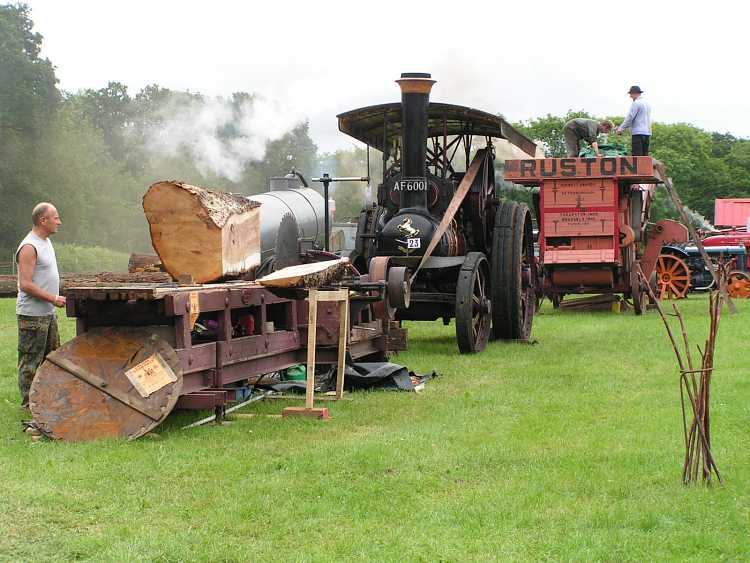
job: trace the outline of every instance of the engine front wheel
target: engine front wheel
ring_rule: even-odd
[[[461,268],[456,289],[456,303],[455,307],[456,325],[456,333],[459,349],[462,354],[481,352],[485,348],[490,336],[491,324],[491,302],[489,294],[489,264],[484,254],[479,252],[473,252],[468,254]]]

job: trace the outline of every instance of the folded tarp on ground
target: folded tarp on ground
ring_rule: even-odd
[[[437,376],[436,371],[426,375],[417,374],[400,365],[388,362],[362,362],[346,366],[345,377],[345,388],[350,391],[362,389],[378,389],[413,392],[421,390],[427,381]],[[320,375],[316,378],[316,389],[323,392],[334,390],[336,379],[336,368],[334,367],[327,373]],[[305,391],[306,381],[286,381],[268,386],[275,391],[281,392],[296,391]]]

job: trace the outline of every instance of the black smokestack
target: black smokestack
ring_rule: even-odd
[[[400,86],[402,94],[402,177],[425,177],[425,158],[429,97],[432,86],[435,82],[428,73],[402,73],[400,79],[396,81]],[[412,191],[402,193],[401,207],[427,207],[427,191]]]

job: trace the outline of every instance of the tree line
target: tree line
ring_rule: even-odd
[[[4,208],[0,216],[0,252],[12,250],[29,228],[31,207],[38,201],[51,200],[59,207],[64,224],[58,240],[86,245],[98,245],[121,251],[149,251],[150,241],[140,202],[148,185],[160,179],[179,179],[208,187],[249,194],[267,190],[269,176],[285,174],[293,167],[309,178],[323,171],[341,175],[361,176],[365,173],[367,155],[363,149],[342,150],[327,154],[320,153],[309,133],[309,124],[303,121],[266,137],[252,138],[253,112],[263,109],[263,100],[252,92],[236,92],[227,97],[211,98],[195,92],[176,91],[152,84],[134,93],[115,80],[100,88],[68,93],[59,87],[53,62],[41,56],[42,36],[34,30],[29,8],[22,4],[0,5],[0,196]],[[657,124],[653,126],[652,155],[664,161],[687,206],[712,219],[714,198],[750,196],[750,141],[724,133],[711,133],[688,124]],[[561,116],[550,115],[515,124],[527,136],[542,141],[549,156],[563,156],[562,127],[569,118],[589,115],[581,110]],[[365,188],[361,184],[336,185],[337,218],[356,216],[361,207]],[[381,171],[380,154],[373,150],[370,156],[373,188],[377,183]],[[663,195],[658,197],[655,207],[657,217],[674,215]],[[182,130],[187,123],[204,129]]]

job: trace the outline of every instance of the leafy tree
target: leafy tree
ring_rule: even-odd
[[[32,30],[33,26],[28,6],[21,4],[15,5],[0,5],[0,86],[0,134],[4,134],[7,129],[37,137],[47,121],[54,113],[60,100],[60,94],[56,86],[57,82],[52,64],[49,60],[40,58],[42,36]]]
[[[267,190],[267,182],[269,177],[287,174],[293,168],[300,172],[308,179],[313,175],[317,152],[317,147],[309,134],[309,123],[305,122],[298,125],[279,139],[267,143],[265,157],[261,162],[250,166],[255,169],[260,177],[264,179],[264,183],[261,188],[245,185],[251,194]]]
[[[127,86],[118,82],[110,81],[106,87],[96,90],[89,89],[74,97],[81,105],[91,124],[102,132],[111,156],[119,161],[125,160],[126,156],[125,140],[126,130],[132,123],[134,108],[132,100],[127,91]]]

